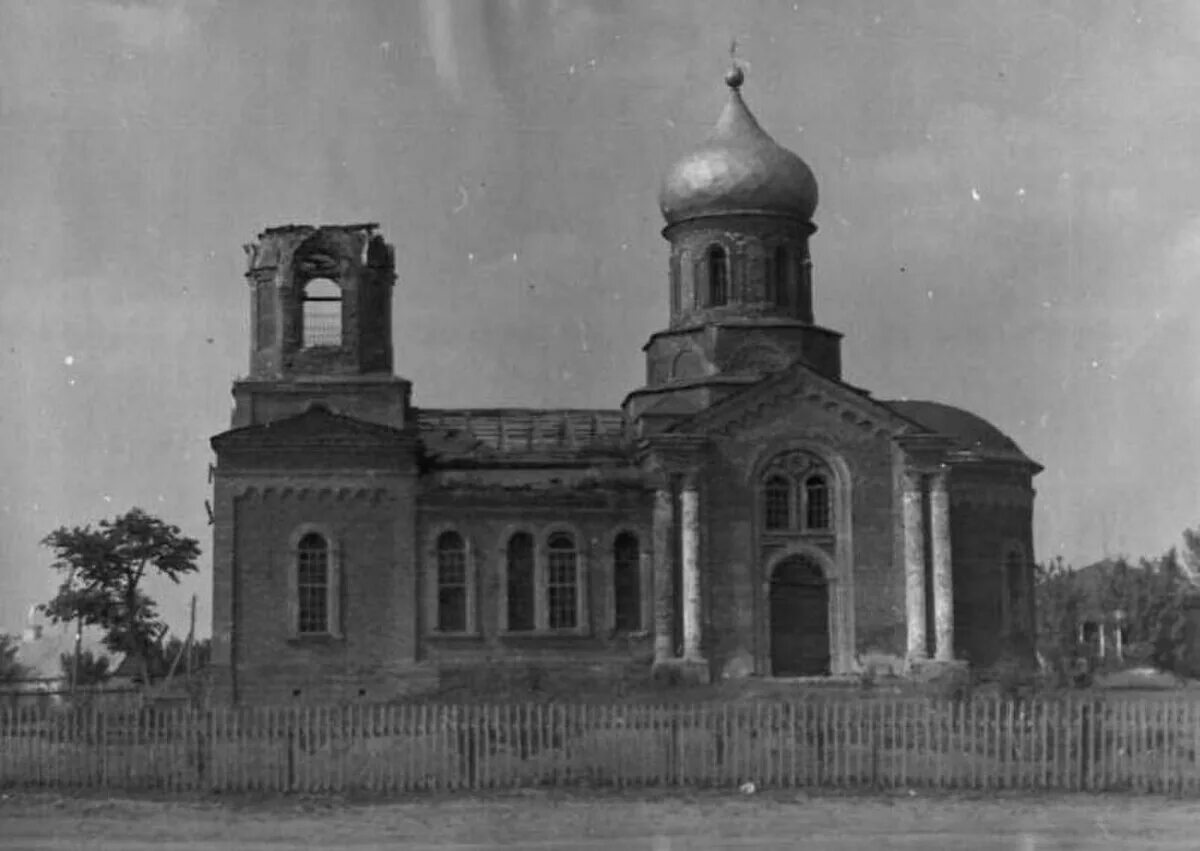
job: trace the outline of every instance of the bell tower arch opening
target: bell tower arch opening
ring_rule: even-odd
[[[303,287],[301,298],[301,343],[303,348],[328,347],[341,347],[343,339],[343,303],[341,286],[327,278],[319,277],[309,280]]]

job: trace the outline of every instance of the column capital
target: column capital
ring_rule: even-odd
[[[929,470],[928,475],[930,476],[931,486],[933,490],[945,490],[948,486],[948,482],[951,472],[951,468],[949,464],[942,463],[937,465]]]
[[[679,434],[657,434],[639,441],[637,448],[638,459],[648,472],[659,472],[668,475],[694,473],[700,470],[704,465],[704,457],[708,444],[708,439],[702,436]]]
[[[923,489],[923,481],[925,474],[923,470],[911,467],[907,467],[902,470],[901,477],[902,485],[905,491],[910,493],[919,492]]]

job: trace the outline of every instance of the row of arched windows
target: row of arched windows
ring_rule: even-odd
[[[536,542],[532,532],[518,531],[509,536],[504,549],[504,599],[505,627],[508,632],[529,632],[537,630],[575,630],[581,628],[583,589],[579,546],[573,533],[561,530],[550,533],[544,540],[544,568],[539,571]],[[437,537],[435,547],[436,595],[435,630],[444,633],[462,633],[472,629],[470,610],[472,574],[469,568],[468,545],[462,534],[455,530],[445,530]],[[615,627],[619,630],[634,631],[642,628],[641,604],[640,543],[634,532],[622,532],[613,539],[611,556]]]
[[[698,267],[696,273],[697,281],[694,290],[694,304],[696,308],[718,307],[727,305],[732,297],[732,281],[730,256],[726,248],[718,244],[712,244],[705,250],[703,261]],[[793,307],[793,281],[792,257],[787,247],[780,245],[769,251],[764,262],[765,301],[783,308]],[[672,276],[678,277],[678,264],[672,266]],[[677,289],[680,283],[677,279],[672,285]],[[672,301],[677,305],[679,300],[677,296]]]
[[[505,549],[505,601],[506,627],[509,632],[526,632],[540,629],[573,631],[581,626],[582,581],[580,554],[574,534],[558,530],[545,537],[544,571],[539,574],[534,535],[520,530],[509,537]],[[319,532],[308,532],[300,538],[295,551],[295,632],[299,635],[326,635],[333,632],[335,593],[331,542]],[[462,534],[453,529],[441,532],[435,542],[436,600],[434,615],[436,632],[463,633],[472,629],[471,609],[475,578],[470,566],[468,545]],[[614,625],[620,631],[642,630],[641,548],[637,534],[625,530],[614,537],[611,548]]]

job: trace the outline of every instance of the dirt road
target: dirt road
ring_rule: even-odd
[[[908,796],[842,797],[768,793],[747,798],[715,793],[689,796],[541,793],[464,798],[430,798],[402,803],[352,803],[318,799],[160,801],[21,795],[0,798],[0,850],[61,851],[86,848],[95,851],[203,851],[292,848],[363,849],[614,849],[618,851],[706,851],[710,849],[994,849],[1008,851],[1047,851],[1051,849],[1192,849],[1200,846],[1200,803],[1131,797],[983,798]]]

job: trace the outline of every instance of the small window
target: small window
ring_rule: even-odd
[[[613,578],[615,617],[615,628],[619,631],[635,631],[641,629],[640,560],[640,548],[637,536],[628,532],[623,532],[617,536],[614,542],[613,559]]]
[[[302,344],[304,348],[317,347],[337,347],[342,345],[342,293],[340,287],[331,280],[319,278],[309,281],[305,286],[302,299]]]
[[[547,589],[548,625],[550,629],[573,629],[578,625],[577,594],[577,554],[574,539],[570,534],[560,532],[552,535],[548,542],[549,559],[548,564]]]
[[[810,530],[826,530],[830,528],[830,507],[829,488],[825,477],[818,475],[807,477],[805,484],[805,514],[806,528]]]
[[[297,553],[297,611],[298,619],[297,630],[299,634],[324,634],[329,632],[329,546],[324,537],[316,533],[309,533],[300,540]]]
[[[520,532],[514,534],[509,540],[507,548],[507,627],[509,631],[532,631],[535,627],[534,541],[528,533]]]
[[[709,306],[722,306],[727,304],[729,296],[728,260],[725,249],[719,246],[711,246],[708,251],[707,258],[708,264]]]
[[[465,541],[457,531],[446,531],[439,536],[436,549],[437,571],[437,630],[444,632],[465,632],[468,628],[468,584],[466,550]]]
[[[765,528],[769,530],[780,530],[789,528],[791,524],[791,483],[786,477],[779,475],[772,475],[766,481],[764,487],[764,520]]]

